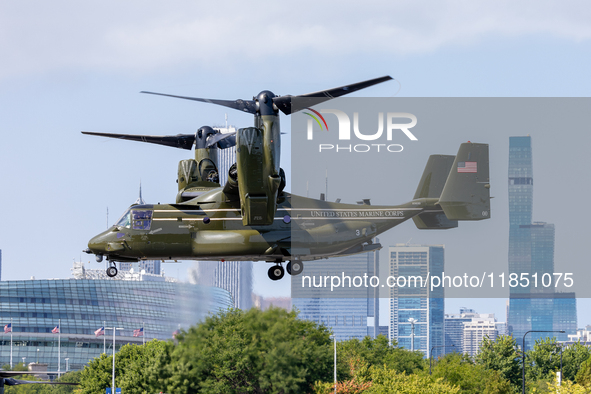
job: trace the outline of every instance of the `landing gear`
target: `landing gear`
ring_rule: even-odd
[[[279,280],[284,277],[284,269],[281,265],[277,264],[269,269],[268,271],[268,275],[270,279],[274,281]]]
[[[106,271],[107,276],[111,277],[115,277],[117,275],[118,271],[116,267],[116,263],[111,261],[109,264],[110,264],[110,266]]]
[[[286,267],[287,271],[290,275],[299,275],[303,270],[303,263],[300,261],[295,261],[293,262],[289,261]]]

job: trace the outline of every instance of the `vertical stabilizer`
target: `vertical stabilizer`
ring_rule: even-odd
[[[488,144],[468,143],[462,143],[451,169],[440,198],[439,203],[448,219],[455,220],[480,220],[490,218],[490,192]]]

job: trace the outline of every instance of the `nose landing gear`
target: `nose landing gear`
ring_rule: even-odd
[[[117,275],[118,271],[116,267],[116,263],[112,261],[109,262],[110,266],[107,268],[106,272],[107,276],[111,277],[115,277]]]

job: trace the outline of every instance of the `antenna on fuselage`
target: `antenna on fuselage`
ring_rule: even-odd
[[[328,171],[326,168],[325,181],[325,198],[327,202],[328,200]]]
[[[145,202],[142,197],[142,192],[141,181],[140,179],[139,192],[139,196],[137,200],[136,200],[134,204],[139,205],[144,205],[145,203]]]

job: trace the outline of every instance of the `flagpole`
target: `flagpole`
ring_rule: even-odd
[[[58,372],[58,376],[62,376],[59,373],[61,370],[61,319],[58,319]]]
[[[106,325],[104,320],[103,323],[103,334],[104,344],[104,348],[103,353],[106,353],[106,333],[104,331],[106,330],[105,325]]]
[[[13,320],[11,317],[11,322],[10,327],[11,325],[11,332],[10,330],[11,335],[11,339],[10,354],[10,362],[11,370],[13,367],[13,348],[12,350],[13,344]]]
[[[145,326],[145,322],[142,322],[142,327],[143,345],[145,345],[145,334],[146,336],[144,327]]]

